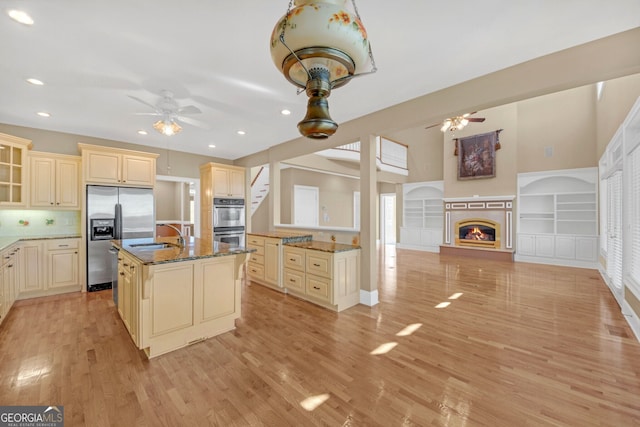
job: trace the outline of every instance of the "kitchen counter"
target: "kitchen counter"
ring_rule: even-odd
[[[48,235],[46,236],[12,236],[0,237],[0,250],[3,250],[9,246],[15,243],[20,241],[35,240],[62,239],[73,238],[80,238],[80,235]]]
[[[276,231],[260,232],[256,232],[252,231],[247,235],[253,235],[262,237],[271,238],[281,239],[282,243],[286,243],[307,242],[312,240],[312,235],[308,234],[304,234],[288,232]]]
[[[256,249],[232,247],[228,244],[192,237],[185,237],[185,247],[174,246],[160,249],[153,246],[145,246],[143,245],[156,243],[154,242],[175,244],[177,241],[177,237],[156,237],[155,239],[151,238],[146,238],[119,240],[111,240],[112,245],[129,253],[139,260],[142,264],[147,265],[191,261],[200,259],[250,253]]]
[[[284,245],[306,249],[314,250],[331,253],[336,253],[349,251],[361,249],[360,245],[351,245],[332,242],[316,241],[310,241],[306,242],[287,243]]]

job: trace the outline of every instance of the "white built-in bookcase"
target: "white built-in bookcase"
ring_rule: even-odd
[[[517,204],[518,218],[517,228],[518,244],[516,250],[516,260],[594,268],[596,264],[598,251],[598,200],[597,196],[598,170],[594,167],[518,174],[518,200]]]
[[[435,252],[439,252],[439,248],[442,243],[444,220],[443,198],[444,192],[444,181],[424,182],[403,184],[403,223],[400,229],[400,241],[397,246],[403,248],[415,249]]]

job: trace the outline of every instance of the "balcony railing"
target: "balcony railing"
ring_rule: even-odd
[[[384,137],[377,137],[376,152],[376,162],[380,170],[384,170],[404,175],[408,175],[407,161],[408,155],[408,146]],[[360,157],[361,146],[359,141],[358,141],[316,153],[329,157],[333,157],[337,156],[345,160],[350,160],[359,161]],[[338,156],[335,152],[341,152],[344,154]]]

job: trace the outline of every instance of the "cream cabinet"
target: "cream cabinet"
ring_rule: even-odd
[[[0,133],[0,205],[21,207],[26,205],[26,158],[26,153],[31,147],[31,141],[22,138]]]
[[[207,163],[200,166],[201,202],[201,214],[200,219],[201,223],[200,232],[203,239],[213,240],[213,220],[212,211],[214,198],[235,198],[244,199],[245,171],[243,167],[234,166],[215,163]]]
[[[341,311],[359,303],[360,283],[360,250],[356,249],[333,253],[284,245],[283,250],[283,285],[286,291],[312,302],[335,311]]]
[[[156,161],[158,154],[149,153],[83,144],[78,144],[82,154],[84,181],[88,183],[109,184],[131,186],[151,187],[155,186],[156,170]]]
[[[219,197],[244,198],[245,173],[244,168],[239,167],[217,166],[212,167],[213,191],[213,197]]]
[[[20,243],[21,267],[21,275],[18,290],[19,298],[27,298],[33,296],[43,296],[45,289],[43,270],[42,270],[45,262],[44,257],[44,251],[43,247],[44,241],[36,240],[27,240]]]
[[[247,267],[247,274],[251,280],[263,284],[264,278],[264,246],[265,238],[263,237],[249,234],[247,237],[247,247],[256,251],[249,254],[249,261]]]
[[[56,239],[47,241],[46,245],[47,251],[47,289],[53,290],[60,289],[64,289],[68,291],[75,291],[80,290],[79,271],[79,239]]]
[[[20,272],[17,299],[23,299],[72,292],[81,290],[79,263],[80,239],[74,238],[62,239],[25,240],[19,243],[20,251]]]
[[[18,245],[14,244],[0,252],[0,324],[4,321],[17,297],[17,286],[19,279],[19,257],[18,253],[19,249]]]
[[[138,284],[142,268],[140,263],[134,258],[121,251],[118,253],[118,312],[134,343],[138,345],[138,313],[139,297],[138,292],[139,288]]]
[[[29,156],[30,160],[30,207],[80,209],[80,157],[36,152],[31,152]]]
[[[245,253],[233,256],[226,256],[200,259],[189,261],[142,266],[142,272],[139,283],[133,286],[133,307],[138,309],[138,327],[139,335],[136,345],[151,358],[236,328],[234,320],[240,317],[241,303],[241,287],[240,272],[246,260]]]
[[[247,272],[250,278],[257,283],[271,287],[282,291],[281,265],[282,251],[282,239],[248,234],[247,239],[247,247],[256,251],[250,254]]]

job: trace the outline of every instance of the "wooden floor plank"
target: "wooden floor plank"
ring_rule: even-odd
[[[110,291],[68,294],[17,302],[0,329],[0,403],[7,405],[65,405],[66,426],[168,426],[189,425],[242,426],[640,426],[640,347],[610,292],[595,270],[472,259],[384,247],[379,249],[379,303],[376,307],[357,306],[338,314],[256,284],[243,284],[242,315],[233,331],[149,361],[133,345],[113,305]],[[372,354],[387,344],[387,353]]]

